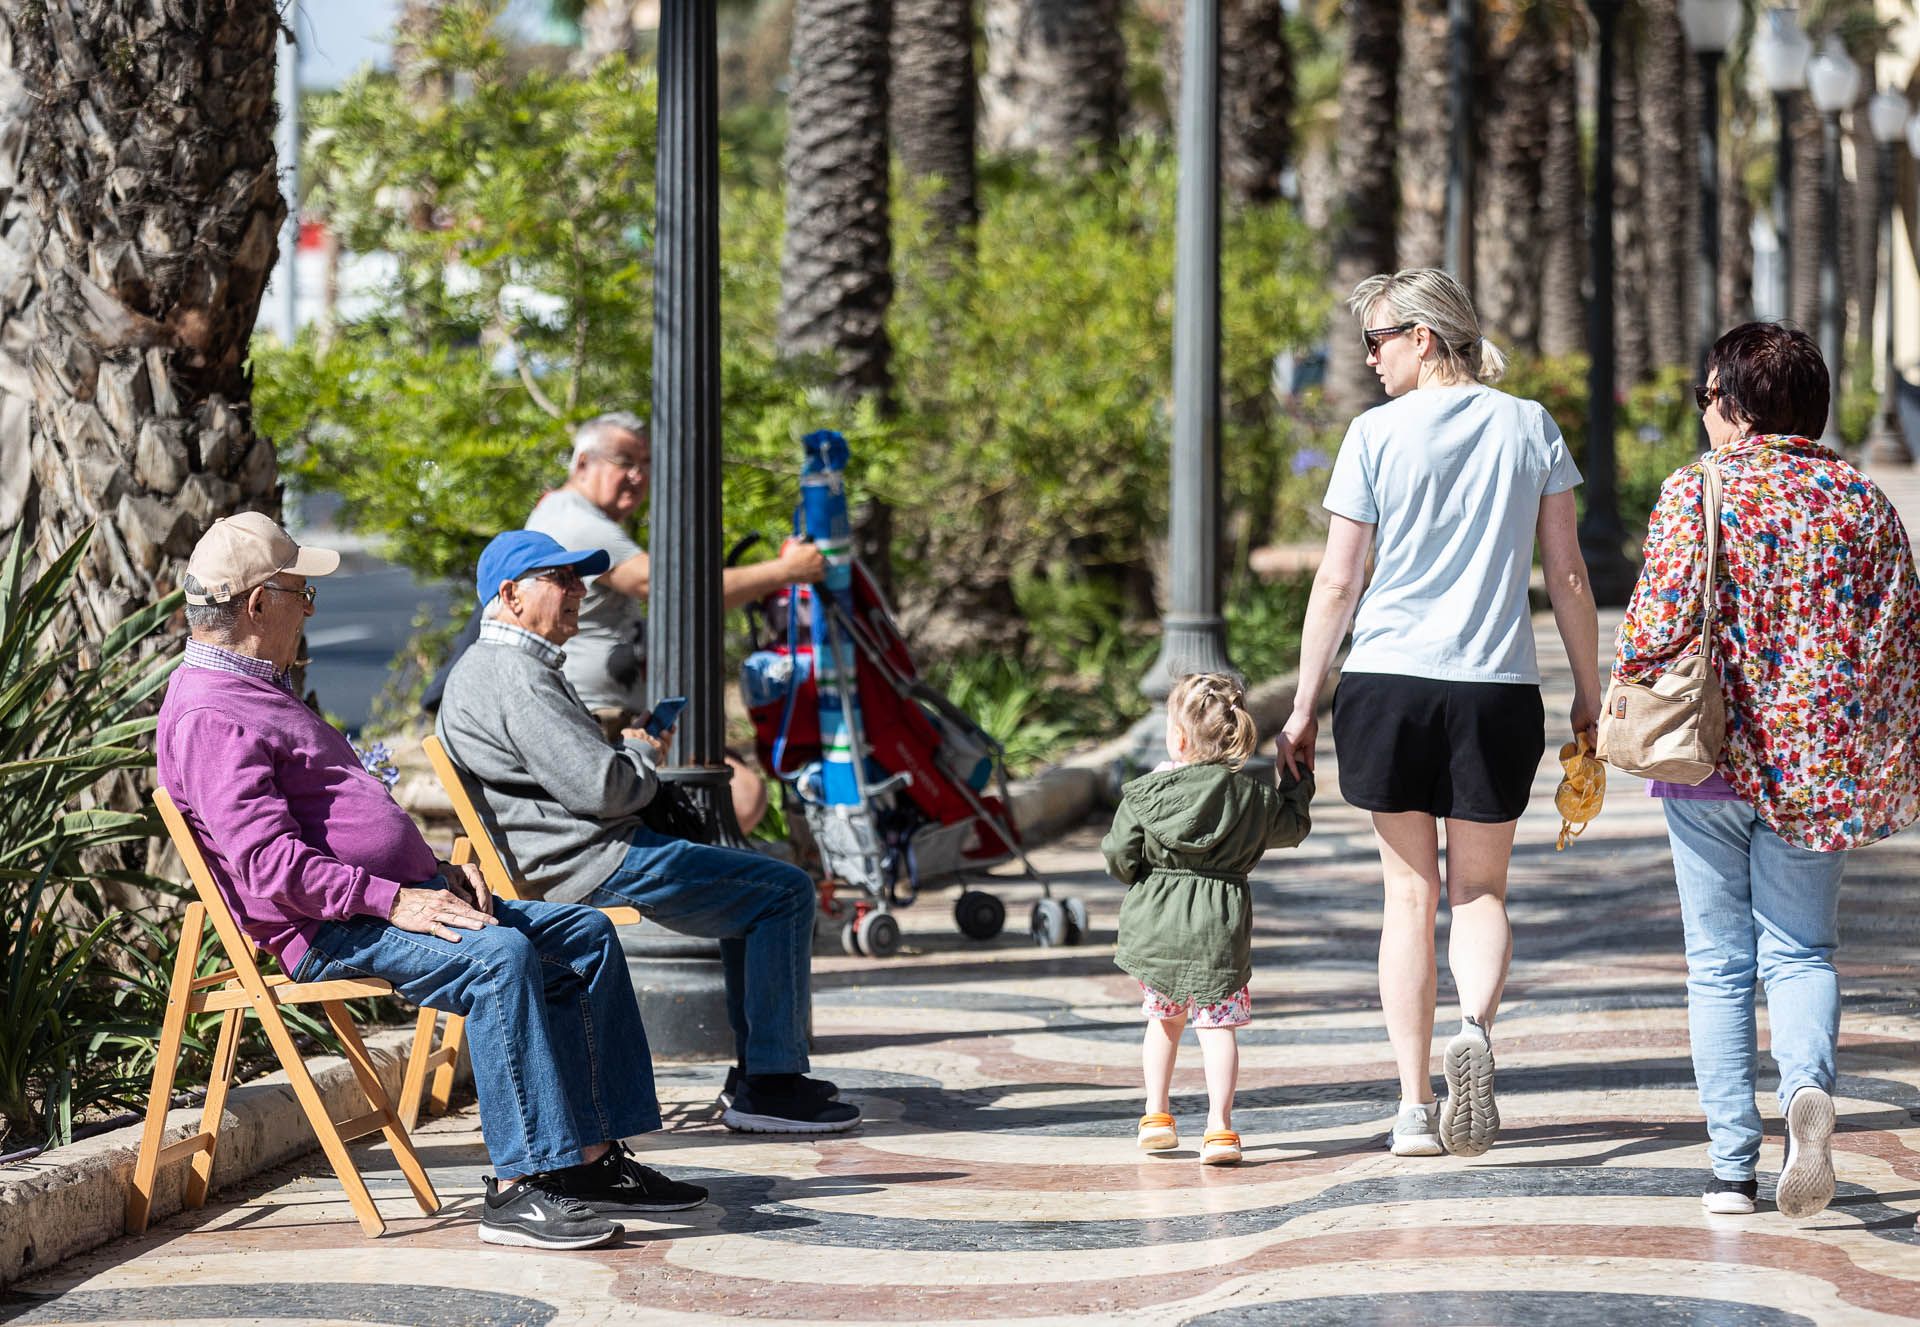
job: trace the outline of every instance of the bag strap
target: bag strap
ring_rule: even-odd
[[[1714,590],[1714,576],[1719,547],[1720,512],[1722,497],[1722,477],[1717,465],[1709,459],[1702,462],[1703,477],[1702,515],[1705,534],[1706,554],[1701,593],[1702,606],[1701,651],[1703,660],[1711,664],[1713,656],[1713,631],[1716,619],[1716,598]]]

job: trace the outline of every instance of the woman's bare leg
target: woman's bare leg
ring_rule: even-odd
[[[1441,887],[1437,821],[1422,813],[1374,813],[1373,821],[1382,859],[1384,886],[1378,970],[1383,1011],[1400,1078],[1402,1102],[1433,1102],[1430,1068],[1436,981],[1434,926]]]
[[[1475,1018],[1489,1031],[1497,1014],[1511,959],[1512,937],[1505,904],[1510,858],[1517,821],[1489,824],[1448,819],[1446,823],[1446,881],[1450,912],[1449,965],[1463,1014]]]

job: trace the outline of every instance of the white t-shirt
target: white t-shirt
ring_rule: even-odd
[[[592,577],[581,605],[578,634],[566,644],[563,671],[588,708],[625,708],[643,712],[652,704],[646,695],[644,605]],[[567,550],[604,549],[615,567],[642,551],[619,524],[577,492],[562,488],[544,495],[528,519],[525,528],[548,534]]]
[[[1324,505],[1331,512],[1375,527],[1375,570],[1358,608],[1345,671],[1408,675],[1448,681],[1539,683],[1528,593],[1540,499],[1575,487],[1582,480],[1555,422],[1540,404],[1477,385],[1419,388],[1357,417],[1349,429],[1333,468]]]

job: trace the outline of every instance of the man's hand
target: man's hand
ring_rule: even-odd
[[[458,866],[443,859],[439,864],[441,878],[456,897],[488,916],[493,916],[493,896],[477,863],[469,862]]]
[[[1317,716],[1311,712],[1295,711],[1277,741],[1277,760],[1287,773],[1297,779],[1303,770],[1310,771],[1314,768],[1315,753],[1318,725]]]
[[[435,936],[449,942],[459,943],[459,930],[474,931],[499,924],[496,919],[455,896],[450,889],[403,887],[397,893],[388,920],[401,930]]]
[[[786,583],[816,583],[824,579],[827,569],[826,560],[812,541],[789,538],[783,545],[778,559]]]
[[[643,728],[634,727],[621,730],[623,738],[639,742],[648,747],[653,752],[653,764],[657,769],[665,763],[673,734],[677,729],[677,724],[663,735],[657,737]]]

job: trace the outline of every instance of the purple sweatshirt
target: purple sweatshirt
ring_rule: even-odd
[[[159,714],[156,748],[159,782],[167,788],[198,838],[216,882],[246,934],[277,956],[288,973],[300,962],[321,922],[363,915],[388,917],[399,888],[433,879],[438,870],[435,854],[380,781],[364,770],[346,738],[274,682],[208,668],[182,666],[172,677]]]

